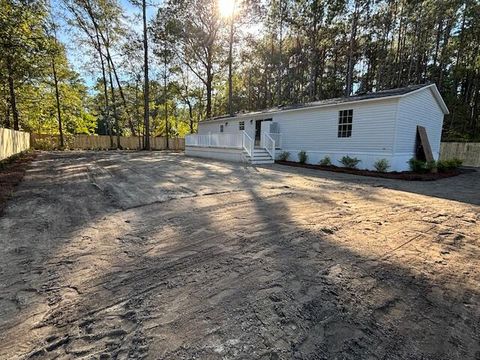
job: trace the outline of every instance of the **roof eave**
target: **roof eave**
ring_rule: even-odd
[[[407,94],[386,96],[383,97],[366,99],[347,101],[339,103],[317,105],[290,109],[281,110],[277,110],[269,112],[261,113],[263,112],[240,114],[233,117],[229,117],[214,119],[207,119],[202,122],[210,122],[225,121],[251,117],[256,116],[260,116],[280,113],[281,112],[289,112],[305,110],[315,109],[328,107],[348,105],[354,103],[359,103],[375,101],[383,101],[392,99],[396,99],[401,97],[407,95]]]
[[[446,115],[450,114],[449,110],[444,101],[436,85],[434,84],[433,83],[430,87],[430,90],[433,92],[434,96],[442,109],[442,110],[444,113]]]

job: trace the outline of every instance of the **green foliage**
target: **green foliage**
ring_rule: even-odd
[[[322,160],[319,161],[319,165],[324,166],[330,166],[332,165],[331,158],[329,156],[325,156]]]
[[[298,159],[301,164],[303,164],[307,162],[308,158],[308,156],[306,152],[302,150],[298,154]]]
[[[49,138],[44,138],[35,140],[33,147],[37,150],[48,151],[57,150],[59,146],[57,140],[53,137],[47,137]]]
[[[287,161],[290,155],[291,154],[287,151],[283,151],[283,152],[279,154],[278,159],[282,161]]]
[[[410,169],[412,172],[421,173],[426,173],[435,171],[437,168],[437,163],[434,161],[430,161],[428,162],[420,160],[413,158],[411,158],[408,162]]]
[[[153,72],[161,77],[150,82],[152,135],[182,136],[196,130],[196,125],[211,110],[212,117],[228,112],[229,87],[228,54],[230,20],[234,21],[232,85],[234,111],[258,110],[278,105],[295,104],[342,96],[351,88],[358,92],[388,89],[421,82],[436,82],[450,111],[445,120],[443,140],[467,141],[480,140],[480,102],[478,82],[480,67],[477,44],[480,31],[480,3],[476,1],[430,1],[424,2],[379,0],[374,2],[325,0],[321,2],[287,0],[283,2],[267,2],[249,1],[239,2],[238,13],[231,19],[218,15],[216,0],[165,0],[159,7],[158,12],[149,25],[149,39],[152,45],[150,63],[159,67]],[[115,83],[116,107],[121,133],[142,132],[143,100],[143,61],[141,33],[125,28],[123,9],[117,1],[65,1],[68,23],[76,27],[75,38],[80,45],[75,55],[98,81],[90,90],[69,65],[64,47],[56,41],[51,20],[59,16],[49,16],[48,1],[0,0],[0,125],[13,126],[13,113],[7,79],[12,78],[17,100],[20,127],[28,131],[57,134],[58,128],[51,64],[53,59],[57,68],[60,92],[61,114],[66,133],[107,133],[114,122],[111,92],[104,99],[102,73],[95,42],[89,37],[96,32],[85,6],[91,6],[100,32],[108,37],[108,46],[115,55],[112,60],[118,71],[125,99],[121,99],[119,85]],[[236,31],[250,26],[255,21],[263,30],[254,36],[248,31]],[[165,73],[167,80],[166,90],[162,78]],[[106,52],[106,43],[103,39],[102,49]],[[360,66],[360,59],[369,66]]]
[[[414,158],[411,158],[408,162],[410,170],[411,171],[417,173],[427,172],[426,171],[425,167],[426,163],[424,161],[418,160]]]
[[[429,161],[427,162],[426,163],[425,167],[427,171],[428,172],[435,172],[437,170],[437,166],[436,161]]]
[[[463,161],[459,159],[453,158],[455,159],[432,161],[424,161],[411,158],[408,162],[411,171],[418,173],[423,173],[434,172],[438,170],[440,172],[446,172],[451,171],[457,169],[462,165]]]
[[[386,159],[381,159],[377,161],[376,161],[374,165],[375,169],[380,172],[386,172],[390,167],[389,161]]]
[[[437,168],[439,172],[446,172],[454,170],[458,168],[462,165],[463,161],[459,159],[455,158],[454,159],[444,160],[439,160],[437,163]]]
[[[357,166],[361,161],[361,160],[355,157],[354,158],[350,157],[347,155],[348,156],[343,156],[340,161],[344,166],[348,168],[355,169]]]

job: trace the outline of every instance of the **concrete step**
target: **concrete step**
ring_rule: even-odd
[[[268,153],[267,150],[263,149],[255,149],[254,148],[253,153]]]
[[[255,155],[251,158],[256,159],[272,159],[272,157],[268,154],[266,155]],[[247,155],[246,154],[246,158],[250,159],[251,157]]]
[[[271,156],[265,149],[261,148],[257,148],[253,150],[252,156],[248,155],[248,154],[244,149],[243,153],[247,161],[252,164],[271,164],[275,163]]]
[[[251,154],[255,156],[258,155],[266,155],[270,156],[270,154],[266,151],[255,151]],[[244,153],[244,154],[248,154],[245,150]]]
[[[258,164],[274,164],[274,161],[272,160],[255,160],[250,163],[255,165]]]

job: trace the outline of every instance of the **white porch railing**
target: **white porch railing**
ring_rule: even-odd
[[[271,159],[275,159],[275,151],[276,147],[275,146],[275,142],[270,135],[271,134],[265,133],[262,134],[263,137],[262,142],[265,149],[270,155],[273,158]]]
[[[242,133],[234,134],[217,133],[205,135],[192,134],[185,137],[185,145],[188,146],[209,147],[220,148],[227,148],[244,149],[251,157],[255,146],[255,142],[247,132],[243,131]],[[263,133],[262,135],[261,144],[274,159],[275,156],[275,149],[281,146],[281,133]]]
[[[282,140],[281,133],[269,133],[268,135],[274,140],[275,144],[275,148],[277,149],[281,149],[282,145]]]
[[[248,135],[246,131],[243,131],[242,136],[242,142],[243,148],[248,154],[251,158],[253,152],[254,146],[254,140]]]
[[[235,148],[242,149],[243,141],[242,134],[232,134],[214,133],[216,134],[201,135],[195,134],[187,135],[185,138],[185,142],[186,146],[212,147],[229,148]]]

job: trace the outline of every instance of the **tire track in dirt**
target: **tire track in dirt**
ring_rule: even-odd
[[[236,173],[226,163],[224,171],[215,162],[212,174],[207,173],[204,166],[183,160],[178,168],[172,160],[155,169],[156,155],[127,155],[137,162],[111,160],[109,167],[118,164],[128,169],[120,174],[109,169],[111,176],[99,180],[109,184],[119,183],[120,189],[112,191],[114,204],[92,187],[85,169],[90,166],[104,166],[102,159],[110,159],[110,154],[81,159],[69,158],[52,167],[60,171],[42,186],[60,189],[57,193],[69,193],[65,173],[83,181],[74,185],[85,192],[83,201],[103,199],[96,207],[107,210],[83,215],[88,225],[49,240],[58,247],[36,253],[27,246],[32,239],[18,232],[20,253],[2,251],[12,268],[12,279],[5,288],[0,288],[0,297],[10,299],[14,289],[27,301],[17,310],[18,314],[37,313],[22,325],[24,332],[15,331],[13,320],[6,320],[1,337],[7,341],[0,354],[13,358],[95,357],[176,359],[180,358],[351,359],[365,358],[408,359],[475,359],[479,350],[479,327],[472,319],[479,318],[478,267],[479,244],[478,207],[359,184],[344,185],[341,181],[303,178],[298,175],[278,178],[270,168]],[[136,190],[142,183],[156,178],[161,184],[165,175],[165,192],[158,195],[170,197],[168,201],[148,203],[146,196],[162,188]],[[183,181],[193,188],[200,181],[194,196],[184,197],[185,188],[172,192],[169,172],[179,172]],[[75,205],[70,199],[58,219],[67,219]],[[146,173],[132,187],[122,188],[120,183],[136,182],[135,174],[144,168]],[[133,203],[116,198],[123,191],[131,192],[130,198],[139,197]],[[35,229],[35,221],[26,217],[28,229]],[[122,209],[111,204],[141,205]],[[34,291],[25,293],[24,278]],[[20,277],[13,272],[19,265],[24,268]],[[39,272],[34,280],[30,278],[32,268]],[[181,170],[187,163],[191,167],[188,173]],[[7,278],[0,272],[0,281]]]

